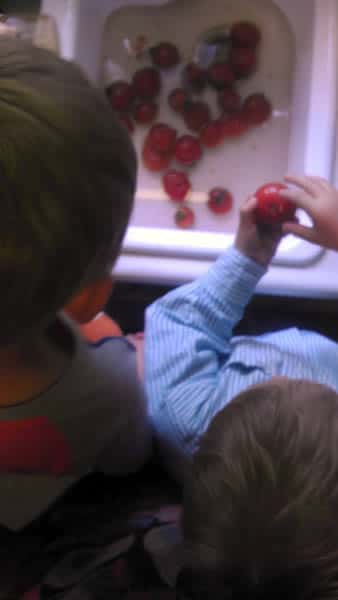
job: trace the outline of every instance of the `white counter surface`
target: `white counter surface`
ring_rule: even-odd
[[[307,298],[338,299],[338,254],[331,251],[324,251],[317,263],[306,267],[296,268],[277,266],[272,266],[261,281],[257,289],[257,293],[285,296],[294,296]],[[190,281],[203,274],[210,266],[212,262],[196,260],[180,260],[172,258],[129,255],[124,254],[120,258],[114,269],[117,280],[149,284],[176,286]]]

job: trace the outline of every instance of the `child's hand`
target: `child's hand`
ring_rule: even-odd
[[[289,176],[285,178],[287,182],[295,185],[301,189],[295,190],[286,190],[283,194],[291,200],[300,208],[304,209],[311,218],[313,222],[313,226],[309,227],[296,223],[284,223],[282,227],[284,233],[291,233],[299,237],[308,241],[334,250],[338,250],[338,191],[323,178],[312,176],[299,177]]]
[[[255,197],[251,197],[244,204],[240,212],[240,221],[235,241],[235,247],[243,254],[258,263],[264,266],[268,266],[276,251],[283,234],[282,230],[280,226],[269,226],[257,225],[254,213],[257,201]]]

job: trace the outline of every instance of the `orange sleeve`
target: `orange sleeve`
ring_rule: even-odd
[[[79,329],[82,333],[84,338],[89,342],[93,342],[95,343],[106,337],[119,337],[124,335],[119,325],[108,316],[103,313],[97,317],[90,322],[86,324],[79,326]]]

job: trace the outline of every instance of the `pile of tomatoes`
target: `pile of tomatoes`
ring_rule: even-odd
[[[194,222],[194,211],[184,202],[192,188],[188,171],[195,167],[208,149],[220,146],[227,140],[241,136],[251,128],[260,125],[270,118],[272,111],[271,103],[263,93],[254,93],[243,100],[235,86],[238,80],[249,77],[256,71],[258,63],[258,49],[262,34],[254,23],[239,22],[232,25],[228,34],[228,53],[226,58],[217,59],[204,68],[196,62],[182,63],[179,49],[173,43],[164,41],[146,50],[151,64],[136,71],[130,82],[118,80],[112,83],[107,90],[112,108],[132,135],[136,125],[149,126],[142,148],[142,162],[148,170],[161,174],[163,188],[170,199],[180,204],[174,220],[179,227],[191,227]],[[173,113],[180,116],[187,131],[179,132],[169,124],[156,121],[159,111],[159,98],[165,73],[181,65],[179,84],[170,91],[167,101]],[[208,208],[216,214],[225,214],[231,210],[233,202],[231,192],[221,187],[214,187],[208,194]],[[216,118],[212,114],[211,108],[201,94],[208,88],[215,91],[219,113]]]

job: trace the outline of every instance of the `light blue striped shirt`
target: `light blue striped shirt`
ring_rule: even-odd
[[[240,253],[232,247],[211,267],[207,274],[190,284],[177,288],[152,304],[146,312],[145,379],[151,419],[161,448],[169,464],[181,460],[192,455],[197,448],[199,439],[216,413],[242,391],[254,384],[261,383],[277,375],[297,379],[305,379],[328,385],[338,391],[338,344],[316,333],[294,328],[258,336],[233,336],[233,329],[240,319],[265,269]],[[180,467],[172,469],[179,477]]]

